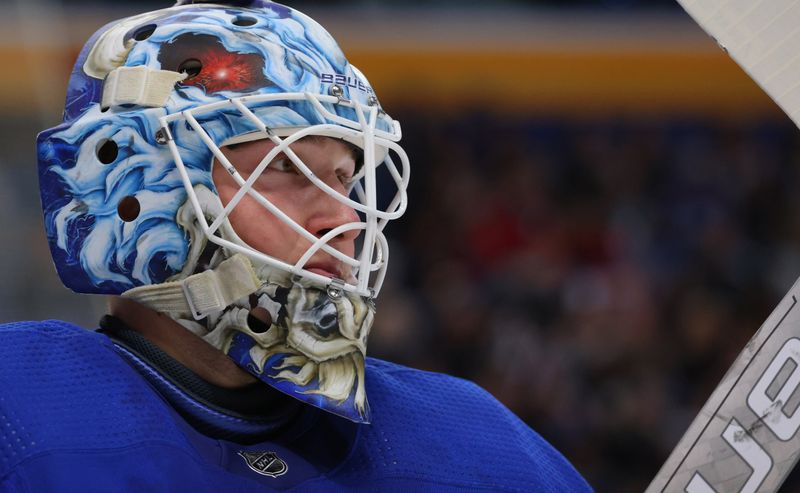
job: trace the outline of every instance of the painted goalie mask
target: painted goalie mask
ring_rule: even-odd
[[[262,0],[251,0],[229,5],[187,4],[130,17],[104,27],[90,39],[77,60],[69,85],[63,123],[38,135],[39,176],[46,231],[55,265],[64,284],[76,292],[125,296],[165,313],[233,358],[242,367],[270,385],[301,400],[361,423],[370,420],[364,388],[365,343],[374,315],[374,298],[380,289],[389,257],[382,229],[405,211],[409,166],[407,156],[399,145],[401,127],[384,112],[365,77],[349,64],[331,36],[313,20],[285,6]],[[270,165],[280,155],[328,199],[352,211],[352,220],[323,231],[310,231],[257,190],[254,184],[269,177]],[[245,200],[261,204],[264,217],[281,222],[306,251],[298,258],[280,258],[246,243],[230,217]],[[293,143],[321,137],[343,141],[359,155],[359,165],[346,187],[330,186],[293,151]],[[243,172],[224,150],[229,145],[265,139],[267,150],[256,166]],[[220,166],[239,188],[224,204],[211,174]],[[336,267],[338,278],[310,266],[320,259]],[[269,314],[265,323],[253,323],[253,309]],[[337,248],[334,240],[350,234],[350,248]]]

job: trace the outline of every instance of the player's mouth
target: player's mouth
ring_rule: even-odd
[[[311,264],[307,264],[304,268],[306,270],[329,278],[342,279],[342,270],[340,266],[333,262],[316,262]]]

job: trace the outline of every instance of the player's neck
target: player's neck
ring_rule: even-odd
[[[119,297],[112,297],[109,301],[109,314],[123,321],[130,329],[135,330],[170,356],[208,382],[217,386],[227,388],[237,388],[254,383],[256,379],[241,369],[226,355],[183,327],[171,318],[133,301]]]

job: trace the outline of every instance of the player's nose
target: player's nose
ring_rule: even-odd
[[[321,189],[318,189],[317,196],[315,201],[316,205],[314,213],[310,218],[307,225],[308,231],[318,237],[321,237],[340,226],[351,223],[360,223],[361,221],[356,211],[348,205],[341,202]],[[360,229],[351,229],[337,235],[332,241],[336,242],[347,241],[351,242],[355,240],[361,231]]]

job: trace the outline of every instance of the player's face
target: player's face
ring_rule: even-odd
[[[345,223],[359,221],[358,214],[351,208],[342,204],[316,186],[298,170],[290,159],[281,152],[267,167],[252,187],[305,229],[318,237]],[[304,254],[311,244],[261,205],[251,195],[245,195],[228,217],[238,235],[250,246],[277,259],[293,264]],[[346,195],[347,186],[355,171],[356,161],[352,148],[341,141],[323,137],[299,139],[290,147],[316,176],[336,191]],[[275,145],[268,140],[260,140],[221,148],[223,153],[246,180],[265,156]],[[326,276],[349,280],[350,268],[326,253],[318,251],[305,266],[307,270]],[[222,165],[215,161],[212,175],[223,205],[227,205],[240,188]],[[327,244],[349,256],[353,256],[358,229],[341,234]]]

